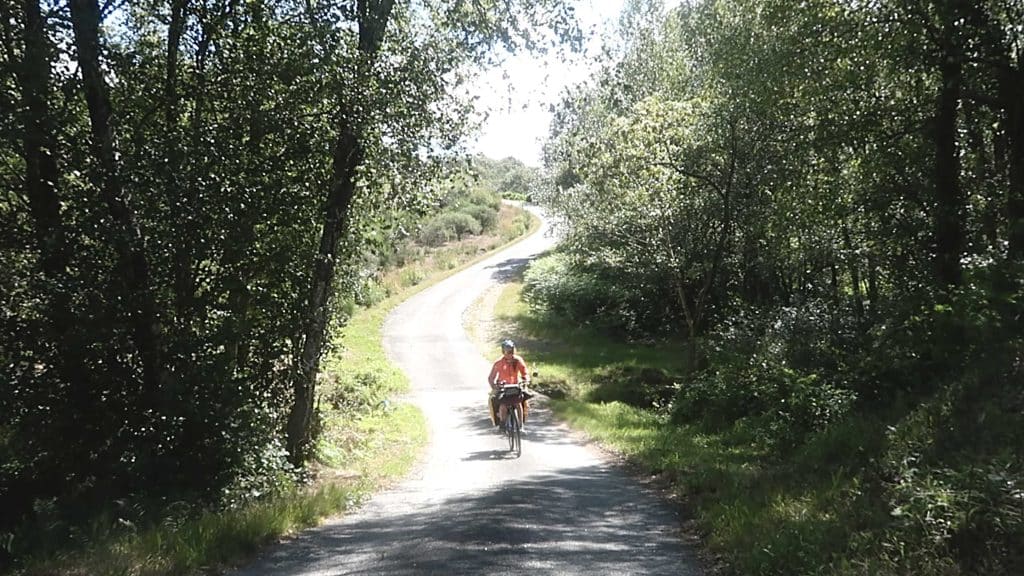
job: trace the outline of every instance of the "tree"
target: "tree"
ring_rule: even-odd
[[[467,6],[462,3],[428,3],[424,8],[429,19],[442,25],[435,34],[422,39],[410,21],[421,15],[416,9],[387,0],[360,0],[348,7],[347,19],[355,24],[353,81],[375,97],[376,101],[341,91],[337,116],[338,128],[332,148],[332,173],[328,187],[325,218],[318,251],[315,259],[296,378],[293,388],[294,398],[288,421],[288,448],[294,465],[303,462],[310,454],[316,380],[328,322],[333,283],[340,241],[349,233],[352,206],[368,162],[377,150],[388,145],[379,137],[394,137],[405,150],[398,158],[410,158],[423,143],[423,136],[437,126],[450,126],[454,118],[430,118],[430,104],[447,93],[447,76],[457,71],[466,61],[481,57],[498,40],[513,49],[518,41],[531,45],[536,41],[525,26],[551,13],[556,31],[570,31],[569,14],[557,0],[546,0]],[[399,48],[397,41],[388,45],[389,28],[404,25],[410,26],[390,33],[422,51],[416,55]],[[374,123],[373,117],[383,101],[389,101],[398,113]],[[408,77],[421,82],[421,90],[406,91]],[[410,146],[409,133],[421,138]],[[386,47],[396,52],[382,53]]]
[[[0,183],[0,261],[6,272],[0,283],[0,357],[6,389],[0,401],[0,507],[13,512],[0,520],[0,531],[32,515],[32,502],[51,498],[63,520],[77,521],[102,504],[129,497],[148,502],[193,501],[218,504],[273,488],[310,455],[316,377],[329,328],[346,319],[336,303],[361,280],[357,258],[369,234],[402,209],[433,204],[431,180],[445,168],[465,130],[468,105],[450,89],[468,79],[495,47],[536,47],[572,31],[572,10],[557,0],[487,3],[355,1],[142,0],[114,7],[92,0],[0,3]]]

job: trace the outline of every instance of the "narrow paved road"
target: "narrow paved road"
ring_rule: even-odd
[[[539,233],[411,298],[392,313],[385,327],[385,347],[390,357],[410,375],[414,400],[428,415],[431,439],[423,464],[399,487],[374,497],[356,513],[328,522],[266,552],[238,576],[471,574],[594,575],[700,575],[695,551],[680,538],[680,521],[670,507],[635,482],[594,449],[585,445],[552,419],[541,403],[535,403],[520,459],[509,455],[506,441],[492,429],[485,412],[486,376],[490,366],[463,332],[463,313],[482,292],[553,244],[544,227]]]

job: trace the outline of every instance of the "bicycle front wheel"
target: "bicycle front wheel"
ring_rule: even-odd
[[[509,445],[509,450],[514,452],[515,446],[515,432],[517,421],[517,417],[514,410],[509,406],[505,422],[505,431]]]
[[[510,428],[509,432],[510,438],[510,451],[514,452],[517,457],[521,456],[521,427],[520,409],[517,405],[512,411],[510,422]]]

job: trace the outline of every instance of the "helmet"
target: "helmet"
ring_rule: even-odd
[[[511,339],[506,339],[501,342],[501,347],[503,352],[506,351],[515,351],[515,344]]]

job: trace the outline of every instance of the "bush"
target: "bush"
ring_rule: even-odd
[[[491,192],[481,189],[474,189],[468,194],[463,202],[464,205],[471,205],[487,207],[493,212],[499,211],[501,206],[501,196],[495,192]]]
[[[356,293],[354,302],[360,306],[367,307],[373,306],[381,302],[388,296],[387,291],[375,278],[369,277],[364,280],[358,288]],[[344,317],[348,318],[353,314],[355,310],[348,310]]]
[[[440,246],[448,242],[456,239],[456,234],[453,228],[438,219],[433,219],[424,224],[419,233],[418,238],[419,243],[427,246],[434,247]]]
[[[503,223],[500,232],[501,238],[503,242],[508,242],[523,235],[529,229],[530,223],[530,216],[524,213],[520,213],[509,222]]]
[[[681,387],[675,403],[673,417],[677,422],[694,421],[711,430],[719,430],[730,427],[739,420],[748,420],[768,444],[780,450],[793,448],[842,419],[852,410],[857,394],[848,388],[835,368],[838,361],[825,352],[833,348],[834,333],[829,332],[828,314],[815,302],[804,308],[782,308],[771,315],[737,314],[708,337],[709,367],[699,372]]]
[[[419,236],[420,243],[430,246],[439,246],[447,242],[461,238],[468,234],[477,235],[482,231],[482,225],[471,215],[461,212],[443,212],[430,220],[424,225]]]
[[[535,261],[526,272],[524,278],[524,298],[533,309],[575,323],[597,326],[615,334],[638,338],[670,333],[676,330],[679,324],[671,307],[667,310],[665,303],[671,300],[663,294],[665,284],[656,277],[625,273],[612,267],[593,264],[583,265],[575,263],[562,253],[556,253]]]
[[[1002,373],[999,362],[992,358],[988,363],[973,366],[928,398],[888,430],[888,447],[881,456],[887,499],[894,518],[890,538],[907,544],[916,554],[907,558],[889,549],[888,561],[923,573],[935,559],[953,559],[964,573],[993,574],[1024,574],[1024,505],[1024,458],[1019,447],[1024,445],[1024,393],[1014,383],[1020,381],[1019,367]]]
[[[561,400],[571,396],[574,390],[564,378],[535,378],[531,383],[531,388],[553,399]]]
[[[419,266],[412,266],[402,270],[400,274],[400,279],[402,287],[409,287],[418,285],[426,279],[426,273]]]
[[[355,411],[372,409],[386,399],[389,392],[379,373],[366,371],[353,374],[331,375],[321,399],[335,410]]]
[[[493,230],[497,224],[498,212],[490,206],[485,206],[477,204],[471,204],[459,208],[460,212],[467,214],[480,223],[482,230],[486,231]]]
[[[588,393],[587,401],[601,403],[618,401],[634,407],[647,409],[667,407],[678,392],[678,383],[681,379],[670,375],[664,370],[655,368],[630,366],[611,366],[595,374],[594,379],[596,386]]]

